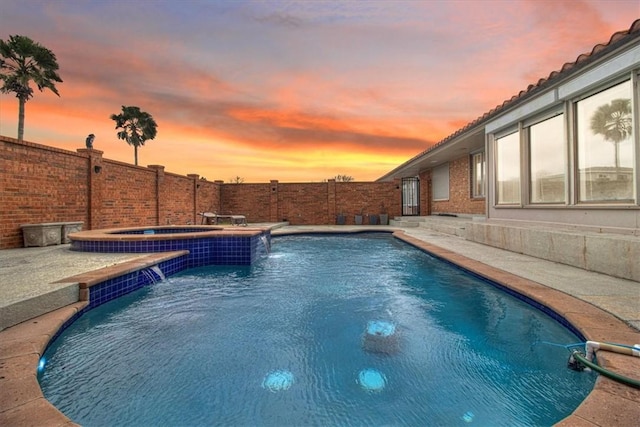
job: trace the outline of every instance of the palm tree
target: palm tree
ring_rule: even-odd
[[[632,135],[631,99],[613,99],[611,103],[602,105],[596,110],[591,118],[591,130],[596,134],[602,135],[606,141],[611,141],[615,147],[615,167],[619,169],[619,143],[628,138]]]
[[[157,134],[157,125],[153,118],[149,113],[141,111],[139,107],[133,106],[122,106],[122,113],[117,115],[113,114],[109,117],[117,123],[115,129],[123,129],[116,134],[118,138],[125,141],[134,147],[134,153],[135,165],[138,165],[138,147],[143,145],[148,140],[153,140]]]
[[[25,104],[33,95],[33,89],[29,86],[32,80],[41,92],[46,88],[59,96],[54,82],[63,82],[57,72],[59,67],[54,53],[26,36],[15,35],[9,37],[8,41],[0,40],[0,78],[3,84],[0,89],[1,93],[14,93],[19,101],[18,136],[18,140],[23,141],[24,127]]]

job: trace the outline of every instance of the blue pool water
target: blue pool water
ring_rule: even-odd
[[[270,255],[251,266],[232,267],[216,266],[192,269],[94,309],[74,323],[48,348],[39,381],[46,397],[74,421],[84,426],[334,426],[396,425],[411,426],[549,426],[570,414],[592,389],[595,375],[566,369],[568,350],[540,342],[573,343],[580,340],[548,316],[490,285],[384,234],[353,236],[299,236],[274,238]]]

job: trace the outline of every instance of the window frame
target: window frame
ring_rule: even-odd
[[[510,127],[493,135],[493,166],[494,192],[494,206],[499,208],[502,207],[510,208],[523,206],[522,198],[523,192],[522,186],[523,182],[523,178],[522,173],[523,169],[522,164],[523,160],[522,137],[522,130],[520,122],[516,127]],[[501,202],[500,197],[501,196],[499,180],[499,151],[498,146],[501,139],[511,136],[512,135],[516,135],[517,139],[518,157],[518,162],[519,174],[517,187],[519,192],[517,201],[509,202]]]
[[[610,207],[621,206],[636,206],[640,203],[638,189],[640,185],[639,180],[640,154],[638,146],[640,124],[640,97],[638,87],[638,83],[640,71],[626,74],[597,87],[590,91],[581,94],[573,99],[567,101],[571,114],[568,128],[571,132],[572,163],[571,168],[572,179],[570,191],[572,192],[572,204],[582,207],[593,206],[597,207],[604,206]],[[632,180],[631,199],[620,199],[582,200],[580,170],[580,157],[578,103],[625,83],[630,83],[630,96],[632,112],[632,138],[631,142],[632,170],[631,182]]]
[[[486,152],[484,149],[479,151],[473,152],[470,154],[471,168],[470,166],[471,174],[471,199],[485,199],[487,195],[487,159]],[[478,187],[477,178],[477,164],[476,157],[481,155],[481,162],[480,160],[481,169],[480,174],[481,184],[481,188],[479,193],[476,191]]]
[[[536,206],[542,206],[546,205],[553,206],[566,206],[569,202],[569,178],[570,174],[568,118],[563,104],[562,108],[555,108],[543,114],[524,120],[522,124],[523,137],[525,138],[525,151],[522,156],[526,161],[526,168],[522,177],[527,183],[526,187],[527,205]],[[534,188],[532,162],[532,145],[531,128],[540,124],[559,117],[561,115],[562,127],[562,134],[561,138],[562,142],[563,160],[563,187],[564,197],[562,201],[533,201]]]

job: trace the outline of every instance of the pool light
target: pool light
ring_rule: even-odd
[[[368,368],[360,371],[358,378],[358,382],[362,388],[367,391],[376,392],[381,391],[386,385],[386,378],[384,374],[375,369]]]
[[[285,370],[278,370],[270,372],[266,375],[262,383],[262,387],[270,391],[275,392],[289,389],[294,382],[294,378],[293,374],[289,371]]]
[[[473,421],[474,417],[474,416],[473,412],[469,411],[468,411],[461,417],[465,422],[470,423]]]

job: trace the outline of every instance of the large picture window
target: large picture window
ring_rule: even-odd
[[[520,152],[519,133],[517,132],[496,139],[495,145],[496,149],[496,168],[497,200],[498,204],[519,204],[521,200],[520,197]]]
[[[530,126],[528,130],[530,165],[530,202],[534,204],[539,203],[563,203],[566,199],[565,193],[566,173],[566,150],[564,127],[564,115],[559,115]]]
[[[633,159],[633,133],[632,86],[630,80],[576,102],[576,123],[579,193],[579,202],[629,202],[634,200],[633,191],[634,170]]]
[[[485,197],[485,179],[486,175],[485,170],[486,165],[485,162],[485,153],[483,152],[472,154],[472,197],[476,198],[480,198]]]

